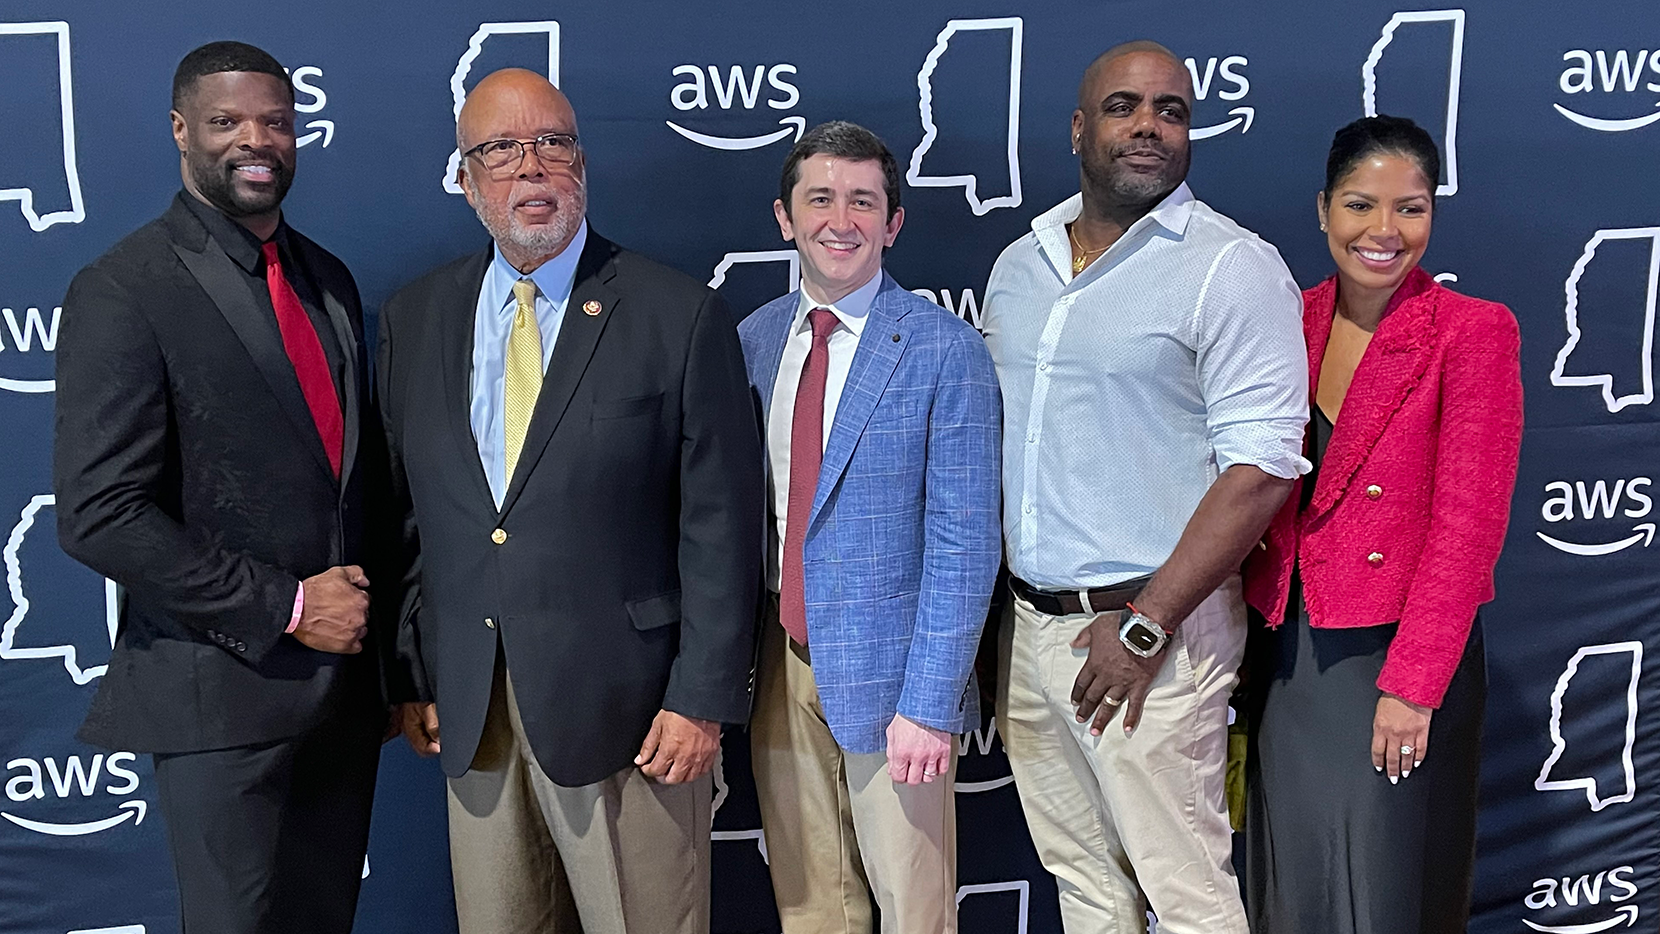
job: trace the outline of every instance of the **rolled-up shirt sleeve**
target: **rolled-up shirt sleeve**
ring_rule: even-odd
[[[1196,360],[1199,388],[1206,406],[1209,434],[1219,472],[1239,464],[1252,465],[1277,478],[1292,479],[1310,471],[1310,462],[1302,456],[1304,433],[1309,416],[1307,351],[1303,335],[1301,293],[1276,250],[1261,241],[1247,240],[1233,244],[1216,258],[1195,307]]]

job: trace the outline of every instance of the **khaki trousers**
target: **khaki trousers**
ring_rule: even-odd
[[[1229,695],[1236,683],[1246,637],[1246,619],[1237,576],[1207,598],[1181,626],[1165,650],[1135,735],[1124,736],[1121,713],[1095,738],[1077,719],[1069,696],[1088,652],[1070,644],[1094,617],[1088,615],[1048,616],[1019,599],[1011,600],[1003,623],[998,721],[1031,834],[1043,865],[1057,878],[1064,929],[1071,934],[1144,934],[1148,903],[1157,916],[1160,934],[1246,934],[1247,926],[1231,859],[1231,836],[1224,795]]]
[[[448,782],[450,848],[460,934],[706,934],[709,930],[709,873],[712,788],[710,776],[680,785],[661,785],[631,766],[594,784],[571,788],[554,784],[538,766],[528,744],[505,666],[498,660],[490,708],[480,745],[469,772]]]
[[[825,722],[806,648],[795,645],[776,621],[776,611],[763,626],[756,704],[751,727],[752,767],[756,783],[772,882],[784,934],[871,934],[871,897],[881,909],[883,934],[953,934],[957,931],[955,802],[954,797],[955,750],[948,773],[933,782],[915,785],[895,784],[888,775],[886,753],[856,754],[842,751]]]

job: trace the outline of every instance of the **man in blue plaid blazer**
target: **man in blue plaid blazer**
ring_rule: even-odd
[[[806,132],[787,158],[775,211],[784,239],[795,241],[800,255],[802,288],[755,310],[739,327],[750,379],[762,405],[771,481],[771,598],[763,629],[752,735],[752,756],[774,887],[784,932],[872,931],[871,899],[879,905],[884,931],[955,932],[956,851],[953,782],[956,735],[980,722],[972,666],[1000,558],[1000,396],[992,361],[979,336],[966,322],[895,284],[880,264],[902,225],[896,162],[881,141],[864,128],[836,121]]]

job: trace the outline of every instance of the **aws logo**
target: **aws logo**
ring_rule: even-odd
[[[1652,50],[1571,50],[1564,53],[1562,60],[1568,64],[1559,77],[1559,87],[1564,94],[1575,96],[1582,95],[1619,95],[1621,109],[1634,107],[1660,108],[1660,102],[1627,102],[1640,85],[1649,92],[1660,93],[1660,47]],[[1629,117],[1594,117],[1557,103],[1552,106],[1558,113],[1578,125],[1605,132],[1620,132],[1634,130],[1660,121],[1660,109]]]
[[[764,102],[769,111],[788,111],[800,102],[800,90],[788,79],[799,71],[793,64],[779,63],[770,65],[758,64],[752,67],[733,64],[724,71],[717,65],[681,64],[672,69],[672,75],[682,80],[669,92],[669,100],[676,110],[688,113],[716,110],[724,113],[754,111]],[[758,135],[738,137],[716,136],[692,130],[671,120],[665,124],[684,138],[700,145],[719,150],[738,151],[760,148],[788,138],[799,140],[805,129],[805,117],[789,115],[776,120],[783,128]]]
[[[1625,519],[1645,519],[1653,510],[1652,496],[1646,491],[1651,485],[1651,478],[1639,476],[1627,479],[1616,479],[1611,485],[1606,480],[1547,483],[1544,489],[1547,496],[1541,507],[1541,519],[1554,525],[1581,520],[1612,520],[1618,515]],[[1657,528],[1654,521],[1636,523],[1613,540],[1585,543],[1566,540],[1536,530],[1536,536],[1550,546],[1566,553],[1585,556],[1598,556],[1616,553],[1639,543],[1645,548],[1652,543]]]
[[[81,836],[108,830],[132,819],[134,825],[142,823],[149,805],[142,799],[128,797],[140,788],[140,778],[128,765],[137,761],[133,752],[120,751],[106,755],[102,753],[94,754],[88,763],[79,755],[62,758],[15,758],[6,763],[7,779],[4,791],[10,807],[0,811],[0,818],[27,830],[53,836]],[[114,814],[87,822],[56,822],[22,817],[10,811],[42,801],[108,803],[113,799],[126,798],[115,805]]]
[[[1611,917],[1587,923],[1555,925],[1543,924],[1524,918],[1523,922],[1529,929],[1546,934],[1591,934],[1634,925],[1640,913],[1636,905],[1617,905],[1636,896],[1639,890],[1627,877],[1635,871],[1632,866],[1620,866],[1591,875],[1539,879],[1534,882],[1532,891],[1524,898],[1524,906],[1535,911],[1559,907],[1600,906],[1605,898],[1614,907]]]
[[[11,375],[0,376],[0,389],[23,393],[49,393],[55,390],[50,356],[55,348],[62,311],[61,307],[46,309],[31,307],[19,309],[0,307],[0,357],[0,369]]]
[[[1216,99],[1230,103],[1244,99],[1250,91],[1250,81],[1240,70],[1248,66],[1248,58],[1238,55],[1232,55],[1219,59],[1213,55],[1201,66],[1198,59],[1190,58],[1184,60],[1192,78],[1195,101],[1206,101],[1214,90]],[[1254,108],[1250,106],[1237,106],[1227,112],[1233,119],[1207,126],[1192,127],[1189,132],[1190,140],[1200,140],[1224,134],[1238,126],[1242,134],[1248,132],[1254,120]]]
[[[326,107],[328,100],[326,92],[312,81],[323,78],[323,69],[315,66],[302,66],[291,70],[290,75],[295,92],[295,111],[303,116],[319,113]],[[312,131],[297,135],[296,147],[303,147],[320,139],[323,148],[327,148],[332,141],[335,129],[334,121],[326,119],[315,119],[304,124],[303,129]]]

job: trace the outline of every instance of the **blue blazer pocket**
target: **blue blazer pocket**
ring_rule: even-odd
[[[636,630],[644,631],[658,628],[679,622],[681,615],[681,593],[679,590],[656,596],[628,602],[625,607]]]
[[[661,409],[663,401],[663,393],[657,393],[651,395],[618,399],[598,400],[594,402],[591,412],[593,420],[598,420],[622,418],[638,415],[655,413]]]

